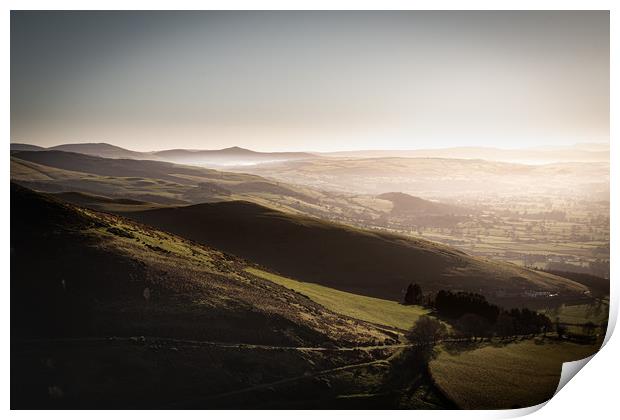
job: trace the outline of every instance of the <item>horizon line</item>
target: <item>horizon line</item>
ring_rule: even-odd
[[[476,145],[466,146],[423,147],[407,149],[399,148],[354,149],[345,149],[324,151],[304,149],[302,150],[287,150],[283,149],[275,150],[262,150],[235,145],[221,148],[207,148],[199,149],[193,148],[173,147],[165,149],[147,150],[142,150],[132,149],[115,144],[103,141],[66,143],[61,143],[49,146],[42,146],[36,143],[16,142],[11,141],[9,145],[20,144],[34,146],[49,149],[60,146],[96,144],[114,146],[131,152],[146,153],[154,153],[171,150],[182,150],[190,152],[209,151],[219,151],[237,148],[254,152],[265,153],[299,153],[322,154],[328,154],[352,152],[401,152],[424,151],[437,151],[455,149],[485,149],[509,151],[518,151],[544,149],[558,149],[582,146],[606,146],[610,149],[610,142],[581,142],[557,145],[551,145],[529,146],[518,148],[509,148],[493,146]]]

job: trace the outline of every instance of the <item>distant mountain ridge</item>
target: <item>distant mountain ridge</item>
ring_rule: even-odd
[[[39,146],[21,143],[11,143],[11,152],[32,151],[59,151],[77,153],[100,157],[117,159],[121,158],[128,159],[157,159],[157,157],[145,152],[138,152],[130,150],[106,143],[85,143],[63,144],[46,148]]]
[[[107,143],[84,143],[62,144],[48,148],[24,143],[11,143],[11,151],[30,151],[57,150],[81,153],[110,158],[121,158],[166,160],[177,163],[194,164],[237,165],[331,157],[341,158],[346,157],[356,158],[419,157],[461,159],[480,159],[493,161],[527,163],[582,162],[609,162],[610,150],[608,143],[581,143],[565,146],[543,146],[519,149],[508,149],[496,147],[452,147],[432,149],[376,150],[355,150],[332,152],[260,152],[236,146],[220,149],[168,149],[145,152],[134,151]]]
[[[239,165],[292,160],[310,159],[316,156],[309,153],[301,152],[259,152],[234,146],[229,148],[217,150],[198,150],[176,149],[153,152],[153,155],[163,159],[177,163],[199,165],[204,164],[227,165]]]
[[[570,146],[546,146],[518,149],[507,149],[492,147],[459,147],[428,149],[396,150],[356,150],[322,153],[318,154],[325,157],[377,158],[395,157],[404,158],[420,158],[480,159],[492,161],[523,163],[584,162],[608,162],[610,158],[609,144],[601,143],[581,143]]]
[[[309,159],[316,156],[312,154],[303,152],[259,152],[235,146],[223,149],[205,150],[173,149],[149,152],[142,152],[134,151],[106,143],[86,143],[64,144],[46,148],[39,146],[21,143],[11,143],[11,151],[15,152],[26,151],[59,151],[77,153],[106,158],[119,159],[160,160],[175,163],[197,165],[206,165],[210,164],[220,166],[255,164],[266,162],[275,162],[291,160]]]

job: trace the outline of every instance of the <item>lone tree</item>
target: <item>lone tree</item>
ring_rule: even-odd
[[[447,333],[447,329],[446,325],[434,318],[425,315],[420,317],[406,334],[407,339],[413,344],[417,346],[430,347],[434,346],[439,341],[446,337]]]
[[[404,303],[409,305],[418,304],[422,303],[423,295],[422,290],[420,286],[416,283],[411,283],[408,287],[404,299]]]

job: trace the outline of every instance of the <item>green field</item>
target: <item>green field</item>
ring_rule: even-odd
[[[582,359],[589,356],[599,349],[599,345],[584,345],[540,339],[527,341],[501,346],[489,345],[457,354],[443,349],[437,358],[430,363],[430,371],[436,385],[443,391],[445,395],[463,409],[502,409],[532,406],[544,402],[553,396],[559,382],[562,362]]]
[[[245,270],[256,276],[273,282],[294,290],[307,296],[314,301],[335,312],[358,319],[390,327],[409,329],[420,316],[428,313],[429,311],[419,306],[408,306],[402,305],[397,302],[353,294],[337,290],[316,284],[298,281],[270,273],[254,268],[249,268]]]
[[[558,317],[561,323],[583,324],[587,322],[592,322],[596,324],[600,324],[607,321],[609,313],[609,307],[608,303],[602,302],[594,304],[570,305],[567,306],[563,305],[558,308],[547,310],[543,312],[554,321]]]

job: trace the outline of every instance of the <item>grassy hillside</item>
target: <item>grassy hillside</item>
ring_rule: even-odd
[[[111,159],[82,154],[48,150],[46,151],[21,151],[13,152],[11,158],[11,179],[27,187],[40,191],[57,193],[62,192],[75,192],[112,198],[127,198],[167,205],[244,199],[270,206],[274,206],[290,212],[309,211],[325,212],[327,210],[317,204],[328,196],[312,189],[271,181],[255,175],[226,172],[210,169],[149,160]],[[79,204],[106,210],[100,201],[86,202],[80,199]],[[337,202],[333,199],[328,199],[333,204]]]
[[[388,346],[396,341],[381,329],[362,321],[338,314],[291,290],[248,273],[246,262],[230,255],[119,217],[72,206],[12,184],[11,191],[11,408],[184,408],[253,407],[268,401],[273,404],[289,401],[285,393],[278,392],[257,400],[247,387],[270,388],[270,384],[309,378],[302,385],[305,404],[316,404],[309,395],[333,398],[329,389],[314,376],[334,369],[347,371],[385,360],[393,350]],[[218,397],[229,392],[241,394],[232,400]],[[354,380],[340,383],[346,390]]]
[[[570,279],[580,283],[588,287],[596,297],[602,297],[609,296],[610,290],[610,280],[604,278],[584,273],[571,272],[555,270],[548,270],[550,273]]]
[[[558,385],[563,362],[582,359],[591,355],[597,351],[599,346],[540,340],[530,340],[504,345],[486,345],[471,351],[460,352],[444,349],[435,360],[430,363],[430,370],[436,384],[443,392],[461,408],[468,409],[500,409],[526,407],[541,403],[552,397]]]
[[[468,210],[464,208],[456,206],[427,200],[407,194],[396,192],[391,192],[378,195],[377,198],[389,201],[394,205],[390,213],[397,215],[410,216],[433,215],[437,216],[444,215],[464,215],[468,214]]]
[[[165,205],[145,201],[126,198],[114,198],[93,194],[77,192],[60,192],[62,193],[49,194],[63,201],[80,206],[87,207],[96,210],[108,212],[123,212],[138,211],[159,208]]]
[[[483,293],[493,300],[499,300],[499,290],[520,293],[535,290],[558,291],[561,297],[579,296],[587,289],[578,283],[549,274],[536,272],[505,263],[492,262],[470,256],[454,249],[427,241],[374,231],[358,229],[313,218],[288,214],[247,202],[222,202],[130,213],[128,216],[140,221],[239,256],[274,270],[285,276],[353,293],[380,298],[400,301],[403,289],[411,282],[419,282],[424,290],[453,289],[464,289]]]
[[[347,318],[342,318],[300,295],[273,283],[252,277],[245,271],[246,263],[229,255],[115,216],[101,214],[63,204],[12,184],[11,199],[11,266],[12,336],[17,337],[140,335],[171,336],[238,342],[306,344],[329,342],[372,342],[386,338],[375,329]]]
[[[410,358],[415,352],[405,352],[389,333],[373,324],[405,328],[425,311],[384,300],[356,295],[276,275],[225,252],[125,218],[81,208],[12,184],[11,192],[11,408],[25,408],[438,408],[451,406]],[[316,236],[321,229],[344,229],[350,234],[391,242],[396,237],[360,231],[307,218],[293,217],[301,227],[311,228]],[[270,210],[261,215],[252,210],[251,225],[261,225],[261,218],[286,220],[292,216]],[[71,194],[72,200],[109,203],[109,198]],[[277,223],[264,232],[278,249],[279,229]],[[462,257],[422,242],[416,247]],[[144,203],[114,199],[114,205],[140,206]],[[226,232],[233,236],[245,234],[233,229]],[[230,203],[229,212],[239,203]]]
[[[428,313],[430,311],[419,306],[406,306],[396,302],[364,296],[344,292],[312,283],[301,282],[255,268],[249,268],[245,270],[254,275],[281,285],[307,296],[314,301],[335,312],[348,316],[384,326],[405,330],[410,328],[420,316]]]
[[[123,218],[76,207],[11,184],[11,408],[353,408],[439,408],[445,403],[427,382],[420,383],[420,373],[414,370],[395,379],[395,372],[403,369],[391,362],[401,345],[382,329],[350,317],[355,316],[382,323],[405,323],[408,316],[414,319],[419,309],[347,294],[310,285],[303,289],[297,282],[250,268],[246,262],[233,256]],[[326,303],[323,307],[307,297],[303,291]],[[329,309],[329,301],[341,303],[335,312]]]
[[[563,305],[557,308],[544,310],[544,313],[553,320],[559,319],[561,323],[576,324],[583,324],[589,322],[599,325],[608,321],[609,313],[609,301],[598,301],[591,304],[573,305]]]

